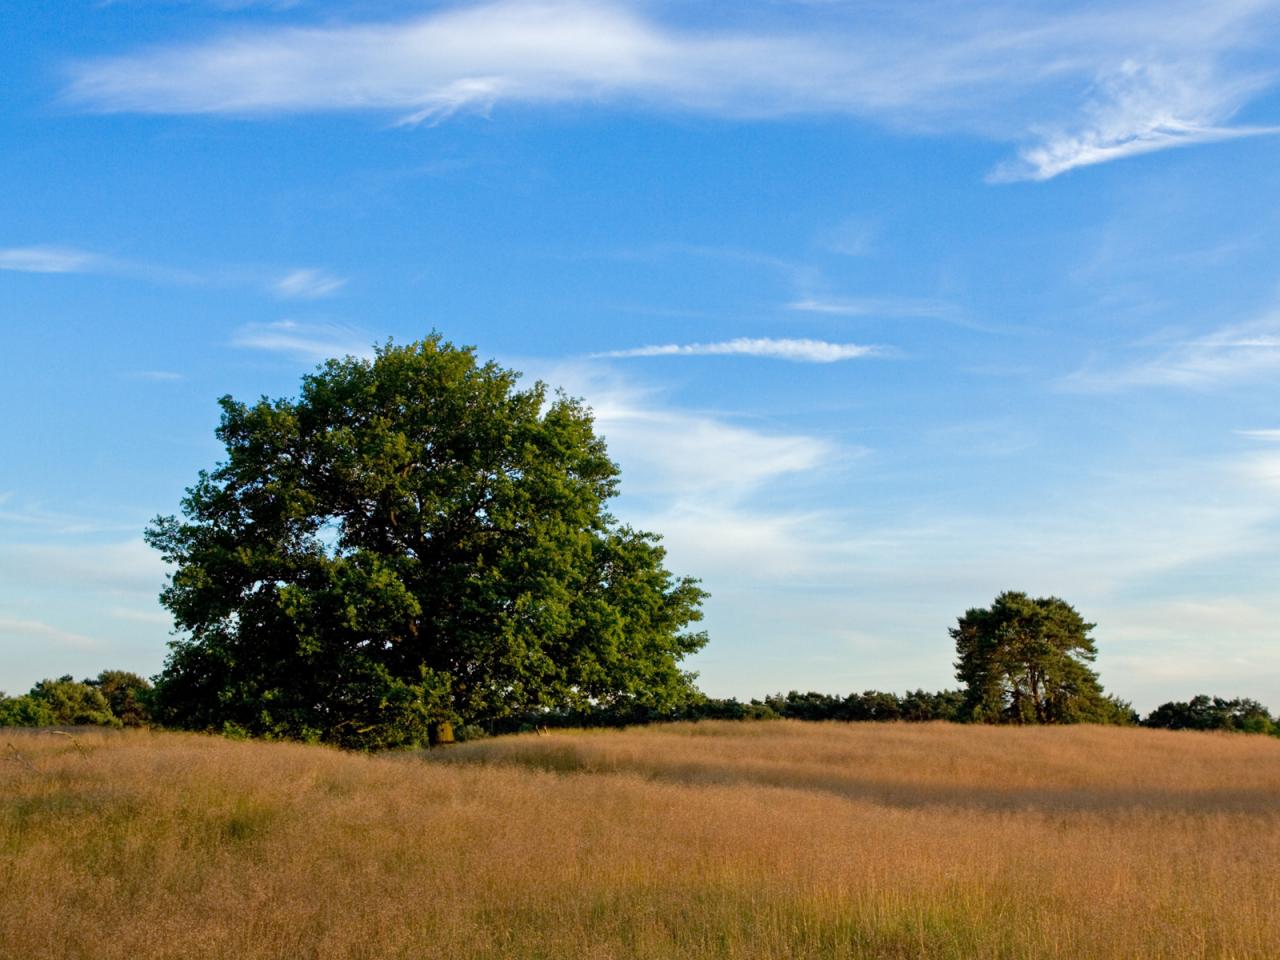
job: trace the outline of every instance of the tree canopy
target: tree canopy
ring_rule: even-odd
[[[158,517],[146,537],[176,567],[161,597],[180,631],[156,688],[161,720],[200,729],[234,726],[258,733],[368,747],[420,742],[433,721],[477,722],[522,710],[601,703],[676,704],[693,693],[691,678],[678,663],[706,642],[705,634],[685,629],[699,618],[704,593],[693,579],[670,574],[658,536],[620,525],[604,508],[617,489],[619,473],[583,404],[538,383],[520,390],[517,374],[432,335],[421,342],[380,347],[372,359],[331,360],[303,379],[298,398],[243,403],[223,396],[219,436],[227,458],[188,489],[180,517]]]
[[[1171,701],[1158,706],[1142,721],[1144,726],[1169,729],[1212,730],[1227,730],[1280,735],[1280,726],[1265,705],[1255,700],[1247,698],[1228,699],[1197,694],[1189,702]]]
[[[1022,592],[1007,591],[997,596],[990,608],[970,608],[949,631],[957,646],[956,676],[965,686],[964,718],[985,722],[1032,723],[1131,722],[1134,718],[1130,707],[1105,695],[1091,664],[1097,653],[1091,634],[1095,624],[1087,623],[1073,607],[1057,597],[1033,598]]]

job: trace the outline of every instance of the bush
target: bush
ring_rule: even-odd
[[[55,724],[56,720],[52,711],[44,702],[35,698],[29,694],[13,698],[9,698],[0,694],[0,727],[30,727],[51,726]]]

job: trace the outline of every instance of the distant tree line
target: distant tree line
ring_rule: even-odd
[[[761,699],[714,698],[702,696],[670,710],[606,706],[571,709],[527,711],[487,725],[464,728],[464,734],[520,732],[538,728],[591,727],[616,727],[661,722],[711,720],[763,720],[794,719],[810,721],[882,722],[899,721],[918,722],[959,720],[963,697],[962,692],[950,690],[934,693],[918,690],[900,696],[891,692],[869,691],[842,696],[813,692],[776,693]]]
[[[975,718],[966,709],[966,691],[959,689],[932,692],[920,689],[901,694],[875,690],[840,695],[796,690],[745,700],[699,696],[676,708],[662,709],[629,705],[607,705],[526,711],[485,723],[459,726],[459,740],[546,728],[616,727],[680,721],[721,720],[756,721],[785,719],[816,722],[975,722]],[[146,678],[124,670],[103,670],[97,677],[76,681],[70,675],[40,681],[26,694],[9,698],[0,692],[0,727],[102,726],[114,728],[152,726],[153,686]],[[1259,733],[1280,737],[1280,719],[1258,700],[1197,695],[1188,701],[1169,701],[1142,717],[1121,699],[1109,698],[1113,711],[1108,723],[1161,729]]]
[[[928,691],[921,689],[900,694],[873,690],[845,695],[794,691],[745,700],[704,697],[675,710],[661,711],[610,708],[532,711],[506,718],[494,725],[464,728],[463,736],[530,731],[538,728],[613,727],[675,721],[722,720],[777,720],[861,722],[979,722],[966,709],[965,690]],[[1280,717],[1273,717],[1266,706],[1252,699],[1228,699],[1200,695],[1187,702],[1167,702],[1143,717],[1124,701],[1109,696],[1110,716],[1088,721],[1151,728],[1232,731],[1280,735]]]
[[[0,727],[102,726],[107,727],[137,727],[150,725],[152,719],[150,705],[152,686],[149,681],[134,673],[118,670],[104,670],[96,678],[76,681],[69,675],[37,682],[27,694],[9,698],[0,692]]]
[[[1211,730],[1227,730],[1280,736],[1280,716],[1273,717],[1267,707],[1255,700],[1245,698],[1227,699],[1199,694],[1187,702],[1168,702],[1156,708],[1142,722],[1142,726],[1170,729]]]

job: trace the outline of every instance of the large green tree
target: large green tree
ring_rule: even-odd
[[[1095,624],[1087,623],[1073,607],[1057,597],[1033,598],[1022,592],[1007,591],[997,596],[989,608],[970,608],[949,632],[957,645],[956,677],[965,685],[963,717],[982,722],[1033,723],[1124,722],[1131,713],[1125,704],[1104,695],[1096,672],[1090,666],[1097,653],[1091,634]]]
[[[705,634],[685,629],[699,618],[704,593],[694,580],[667,572],[658,536],[619,525],[605,509],[619,476],[585,406],[538,383],[521,390],[517,374],[433,336],[417,343],[380,347],[373,359],[331,360],[303,379],[298,397],[245,404],[224,396],[219,436],[227,458],[188,489],[180,517],[157,517],[146,536],[175,568],[161,599],[180,631],[154,694],[161,721],[199,728],[239,727],[255,733],[370,747],[420,742],[433,721],[477,722],[537,707],[635,704],[667,709],[694,694],[691,679],[678,662],[706,642]]]

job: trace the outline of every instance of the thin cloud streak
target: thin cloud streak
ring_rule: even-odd
[[[1222,327],[1201,337],[1183,341],[1166,348],[1157,356],[1110,369],[1086,367],[1059,380],[1059,388],[1073,392],[1109,392],[1144,387],[1205,389],[1228,383],[1274,375],[1280,371],[1280,313],[1254,321]]]
[[[7,585],[20,584],[37,590],[60,588],[68,583],[76,584],[78,589],[122,593],[135,593],[154,597],[163,585],[167,568],[157,553],[139,538],[122,542],[106,543],[89,542],[71,543],[10,544],[0,555],[0,577]]]
[[[96,254],[75,248],[37,245],[26,247],[15,247],[0,249],[0,270],[19,272],[61,274],[90,272],[105,262]]]
[[[786,22],[772,28],[690,27],[662,22],[637,5],[607,0],[501,0],[444,9],[407,21],[264,29],[74,64],[66,92],[69,101],[93,110],[167,114],[263,115],[336,110],[370,110],[399,114],[400,124],[438,123],[460,111],[487,113],[498,104],[612,103],[760,118],[839,112],[913,129],[970,131],[1002,140],[1027,141],[1017,160],[996,168],[992,180],[1045,180],[1079,167],[1163,149],[1274,132],[1273,128],[1226,126],[1242,105],[1274,83],[1274,67],[1257,61],[1276,29],[1274,0],[1229,0],[1213,5],[1137,0],[1076,11],[1052,7],[990,6],[979,16],[926,0],[889,12],[810,6],[780,14]]]
[[[234,347],[284,354],[295,358],[316,362],[343,356],[369,357],[373,355],[372,338],[356,328],[340,324],[324,323],[304,323],[292,320],[283,320],[278,322],[246,325],[236,330],[231,342]]]
[[[282,299],[311,300],[327,298],[339,292],[347,284],[347,279],[318,268],[298,267],[281,274],[269,267],[248,265],[213,266],[197,270],[118,258],[74,247],[51,245],[35,245],[20,247],[0,248],[0,271],[48,274],[75,274],[133,278],[157,284],[260,288]]]
[[[804,297],[787,304],[787,309],[794,311],[837,316],[873,317],[878,316],[946,318],[955,314],[955,308],[947,302],[925,299],[881,297],[850,298]]]
[[[782,359],[794,362],[829,363],[875,355],[884,352],[882,347],[805,339],[737,338],[729,341],[707,343],[652,345],[593,354],[592,358],[629,358],[675,356],[746,356]]]
[[[1168,123],[1135,133],[1126,132],[1118,139],[1108,139],[1093,132],[1056,138],[1036,147],[1021,151],[1021,163],[999,166],[987,179],[992,183],[1005,183],[1023,180],[1046,181],[1073,169],[1163,150],[1245,138],[1280,134],[1280,126],[1227,128],[1223,127],[1196,127],[1184,124]]]
[[[938,299],[903,297],[845,297],[805,296],[786,304],[786,309],[795,312],[831,317],[864,318],[873,320],[883,318],[897,319],[910,318],[936,320],[961,328],[986,333],[1009,333],[1015,328],[970,320],[955,304]]]
[[[144,610],[122,607],[116,607],[107,611],[110,617],[120,621],[171,626],[174,621],[173,615],[163,609]]]
[[[139,278],[153,283],[200,284],[209,282],[209,277],[184,269],[121,259],[78,248],[53,245],[35,245],[0,249],[0,270],[32,273],[113,276]]]
[[[289,272],[275,282],[274,289],[277,295],[286,299],[312,300],[325,298],[334,295],[346,285],[347,280],[319,269],[309,268],[300,268]]]
[[[95,650],[101,645],[92,638],[78,633],[62,630],[37,620],[0,616],[0,638],[4,638],[17,645],[35,643],[79,650]]]

